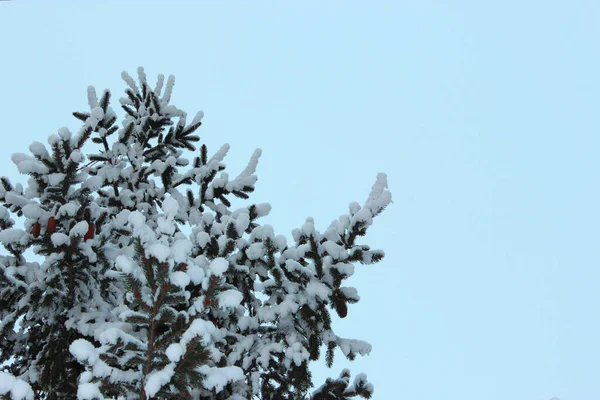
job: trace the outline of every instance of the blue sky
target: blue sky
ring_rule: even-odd
[[[272,214],[264,220],[286,235],[312,215],[321,231],[353,201],[364,201],[378,172],[387,172],[394,203],[379,217],[364,243],[387,251],[384,263],[358,269],[352,280],[362,298],[337,325],[338,334],[372,342],[372,355],[347,364],[340,353],[331,372],[317,364],[313,371],[317,383],[349,366],[353,373],[366,372],[376,389],[374,399],[517,400],[588,400],[600,398],[600,302],[599,126],[600,60],[598,56],[600,5],[595,1],[399,1],[207,2],[27,1],[0,2],[0,67],[1,175],[18,178],[9,154],[26,151],[31,140],[44,141],[61,126],[79,127],[70,112],[86,109],[86,87],[110,88],[117,99],[125,87],[119,72],[144,66],[151,80],[160,72],[177,76],[173,102],[193,115],[200,108],[206,113],[200,137],[215,152],[225,141],[233,146],[226,161],[233,174],[242,169],[256,146],[263,149],[254,201],[272,203]]]

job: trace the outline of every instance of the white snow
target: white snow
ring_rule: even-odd
[[[137,69],[138,77],[141,84],[147,84],[147,77],[144,71],[144,68],[140,66]]]
[[[76,223],[70,231],[68,235],[72,237],[76,236],[80,236],[82,237],[87,233],[89,225],[86,221],[81,221],[77,223]]]
[[[287,247],[287,239],[282,235],[276,235],[274,241],[277,248],[277,249],[282,250]]]
[[[206,377],[203,381],[204,387],[210,390],[214,390],[218,393],[230,382],[245,379],[244,374],[241,368],[234,366],[223,367],[219,368],[204,365],[197,369],[202,373],[206,375]]]
[[[344,250],[345,250],[343,246],[341,246],[334,242],[330,240],[328,240],[322,244],[322,246],[325,250],[332,258],[336,260],[340,258]]]
[[[301,229],[302,233],[306,236],[309,236],[314,233],[315,229],[314,224],[314,219],[310,217],[308,217],[303,225]]]
[[[243,298],[243,294],[239,291],[234,289],[229,289],[219,293],[218,298],[219,306],[222,308],[234,308],[238,306],[242,302]]]
[[[83,156],[79,149],[76,149],[72,151],[70,155],[70,160],[76,163],[83,161]]]
[[[246,254],[250,260],[256,260],[264,256],[265,252],[265,248],[263,243],[262,242],[258,242],[250,245],[246,251]]]
[[[311,280],[313,281],[309,282],[305,289],[307,294],[313,297],[317,296],[323,300],[327,299],[331,293],[331,289],[330,289],[324,284],[316,280]]]
[[[154,91],[157,97],[159,97],[161,93],[164,82],[164,76],[163,74],[159,74],[157,78],[157,82]]]
[[[370,353],[373,347],[367,342],[361,340],[353,339],[348,339],[337,337],[336,341],[345,356],[346,356],[351,352],[356,354],[357,353],[364,356]]]
[[[159,262],[165,262],[169,256],[170,254],[170,248],[165,245],[161,243],[154,243],[149,246],[146,251],[147,255],[155,257]]]
[[[69,243],[69,238],[70,237],[65,234],[60,232],[56,232],[51,235],[51,240],[54,246],[58,247]]]
[[[213,275],[220,276],[227,270],[229,266],[229,262],[225,258],[219,257],[213,260],[210,264],[209,269],[212,271]]]
[[[365,206],[370,208],[375,214],[377,213],[391,202],[391,192],[387,190],[388,186],[386,174],[380,172],[377,176],[376,181],[365,204]]]
[[[174,216],[178,213],[179,209],[179,205],[178,201],[174,198],[173,197],[169,197],[164,200],[162,204],[162,208],[165,214],[166,214],[170,216]]]
[[[161,370],[150,373],[147,378],[144,388],[147,396],[152,397],[160,390],[162,386],[166,385],[171,379],[174,374],[175,364],[171,363],[166,366]]]
[[[28,383],[9,374],[4,372],[0,371],[0,395],[8,395],[10,392],[10,400],[34,400],[34,395],[33,391]]]
[[[85,383],[81,383],[78,385],[77,398],[79,400],[103,400],[104,398],[98,387],[98,384],[87,382]]]
[[[194,245],[189,240],[185,239],[179,239],[174,242],[171,247],[171,251],[173,259],[176,263],[184,262],[188,257]]]
[[[245,169],[236,177],[235,181],[251,176],[256,170],[257,165],[260,157],[262,153],[262,149],[256,149],[252,155]]]
[[[162,98],[162,102],[167,103],[169,103],[174,85],[175,83],[175,77],[172,75],[170,75],[167,80],[164,93]]]
[[[201,283],[205,276],[204,270],[198,266],[194,265],[188,265],[187,268],[186,272],[189,277],[194,284],[197,285]]]
[[[45,145],[40,142],[36,141],[33,141],[29,147],[29,150],[35,155],[39,156],[43,158],[48,158],[49,154],[45,146]]]
[[[230,148],[230,145],[226,143],[222,145],[220,149],[208,160],[208,165],[209,165],[214,162],[221,162],[227,154]]]
[[[162,216],[160,216],[157,220],[158,230],[162,233],[169,235],[173,235],[176,231],[176,227],[174,223],[172,222],[172,218],[169,219]]]
[[[50,134],[52,135],[49,135],[47,140],[50,145],[52,146],[61,140],[59,136],[55,134]]]
[[[47,174],[49,171],[47,167],[41,163],[34,159],[27,160],[23,160],[15,164],[17,165],[17,168],[21,174],[27,174],[34,173],[43,174]]]
[[[62,138],[64,140],[70,140],[72,134],[68,128],[69,127],[62,127],[58,129],[58,133],[61,139]]]
[[[92,343],[84,339],[76,339],[69,347],[69,351],[78,361],[93,364],[98,358],[97,350]]]
[[[104,110],[100,107],[98,106],[91,109],[91,117],[98,121],[102,120],[104,116]]]
[[[83,187],[89,188],[92,192],[98,190],[101,186],[103,182],[102,177],[98,176],[91,176],[86,179],[86,181],[82,184],[82,188]]]
[[[88,104],[92,110],[94,108],[98,105],[98,101],[96,92],[94,86],[89,85],[87,91]]]
[[[198,111],[193,119],[191,123],[193,125],[199,122],[201,122],[204,116],[204,112],[202,111]]]
[[[132,77],[125,71],[122,71],[121,76],[122,78],[126,83],[133,91],[135,94],[139,94],[139,89],[138,89],[136,84]]]
[[[38,219],[42,216],[44,211],[43,210],[39,205],[35,204],[26,204],[22,209],[23,213],[26,218],[37,219]]]
[[[268,203],[259,203],[261,204],[257,204],[255,208],[255,211],[259,218],[260,217],[267,216],[270,212],[272,208],[270,204]]]
[[[49,185],[53,186],[57,186],[61,184],[64,180],[66,176],[65,174],[61,173],[53,173],[47,175],[47,180]]]
[[[176,271],[170,274],[170,279],[171,283],[179,287],[184,288],[190,283],[190,279],[189,275],[182,271]]]
[[[240,213],[236,218],[235,222],[236,230],[240,236],[243,235],[244,231],[248,228],[250,221],[248,213],[247,212],[245,213]]]
[[[115,258],[115,263],[118,268],[125,273],[130,273],[132,272],[134,268],[134,264],[132,260],[128,257],[124,255],[120,255]]]
[[[207,233],[203,231],[200,231],[196,236],[196,240],[198,244],[198,246],[202,248],[206,247],[206,246],[210,240],[210,235]]]
[[[80,207],[79,205],[72,203],[68,203],[63,205],[59,208],[57,215],[57,217],[65,216],[69,216],[70,217],[75,216],[78,211]]]
[[[140,229],[145,223],[146,219],[144,215],[140,212],[138,211],[134,211],[129,214],[128,219],[129,224],[135,229]]]
[[[181,358],[185,351],[184,347],[179,343],[171,343],[173,344],[169,345],[165,352],[167,356],[171,362],[178,362]]]

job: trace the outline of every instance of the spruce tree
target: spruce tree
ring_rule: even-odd
[[[0,191],[0,240],[6,251],[0,258],[0,361],[5,363],[3,375],[28,384],[39,399],[296,399],[333,400],[371,398],[374,389],[362,373],[351,382],[347,369],[336,379],[329,379],[311,393],[313,384],[309,366],[325,350],[325,363],[331,368],[337,347],[349,359],[369,353],[371,346],[363,341],[338,337],[332,328],[331,309],[344,319],[348,313],[348,305],[360,301],[356,289],[342,285],[354,272],[355,264],[370,264],[383,260],[383,252],[358,243],[374,220],[392,200],[384,173],[379,175],[365,204],[351,203],[348,213],[333,221],[323,234],[317,231],[311,218],[292,232],[293,243],[256,221],[270,212],[270,204],[252,204],[232,211],[231,197],[247,199],[254,190],[260,149],[253,152],[246,168],[231,180],[223,162],[230,146],[224,145],[210,157],[206,144],[196,148],[203,112],[199,112],[188,124],[187,114],[170,103],[175,78],[160,76],[152,89],[142,68],[138,68],[138,83],[126,73],[121,74],[128,86],[119,102],[125,115],[119,128],[108,90],[98,98],[92,86],[88,90],[89,111],[73,113],[83,124],[75,135],[65,128],[49,138],[47,146],[37,142],[30,146],[31,155],[17,154],[12,157],[20,172],[30,176],[26,189],[2,177]],[[41,261],[33,262],[30,249]],[[18,228],[13,216],[20,217]]]

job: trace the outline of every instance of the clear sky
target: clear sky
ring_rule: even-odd
[[[313,369],[316,383],[348,366],[354,373],[365,372],[375,385],[375,399],[446,400],[591,400],[600,398],[600,306],[599,73],[600,3],[596,1],[305,1],[199,2],[165,1],[16,1],[0,3],[0,174],[18,178],[9,154],[26,151],[31,141],[44,141],[61,126],[79,127],[71,112],[86,109],[86,86],[111,89],[117,100],[125,87],[119,72],[144,66],[150,80],[160,72],[177,76],[173,102],[193,116],[199,108],[206,113],[200,136],[213,152],[225,141],[233,146],[226,161],[232,174],[239,172],[257,146],[263,149],[253,202],[269,201],[274,209],[264,221],[286,236],[312,215],[321,232],[353,202],[365,200],[378,172],[387,172],[394,202],[376,221],[365,243],[387,252],[381,264],[359,268],[351,282],[363,297],[336,326],[339,335],[367,340],[374,345],[371,355],[347,364],[340,353],[331,371],[320,364]]]

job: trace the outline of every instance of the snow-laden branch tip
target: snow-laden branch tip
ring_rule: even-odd
[[[236,177],[235,181],[251,176],[256,170],[257,165],[260,157],[262,153],[262,149],[256,149],[252,155],[245,169]]]
[[[122,79],[124,80],[129,87],[135,94],[139,94],[139,90],[135,82],[131,76],[125,71],[124,70],[121,74]]]
[[[204,112],[201,110],[197,112],[191,123],[193,125],[197,123],[201,122],[201,121],[204,116]]]
[[[159,98],[163,87],[164,81],[164,76],[163,74],[159,74],[157,78],[157,82],[155,87],[154,92],[158,98]]]
[[[370,193],[370,194],[365,203],[365,207],[367,207],[376,215],[380,212],[392,202],[391,193],[388,189],[387,177],[385,173],[379,173]]]
[[[88,102],[90,109],[93,109],[98,106],[98,100],[96,92],[94,86],[88,86],[87,92],[87,96]]]
[[[167,104],[171,101],[170,100],[175,82],[175,77],[172,75],[170,75],[167,81],[164,94],[161,100],[163,104]]]
[[[227,143],[223,144],[220,149],[209,159],[208,164],[209,166],[212,162],[216,161],[217,162],[221,162],[227,154],[231,146]]]
[[[10,395],[11,400],[34,400],[34,393],[29,384],[28,383],[9,374],[4,372],[0,372],[0,395]]]
[[[144,71],[144,68],[140,66],[137,68],[138,78],[141,84],[147,84],[147,77]]]

